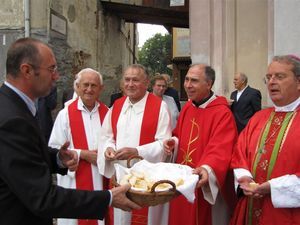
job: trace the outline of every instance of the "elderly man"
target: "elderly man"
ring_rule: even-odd
[[[153,78],[152,82],[152,86],[153,94],[158,97],[162,99],[167,105],[170,113],[171,119],[171,126],[173,130],[176,126],[177,120],[179,113],[179,112],[174,99],[170,96],[165,95],[164,93],[167,88],[167,82],[163,76],[161,75],[157,75]]]
[[[253,88],[248,85],[248,80],[247,76],[243,73],[237,73],[234,77],[234,85],[236,89],[235,91],[231,93],[230,99],[232,100],[231,109],[234,115],[234,116],[239,134],[249,121],[249,120],[257,111],[261,110],[261,94],[259,90]]]
[[[0,209],[0,224],[20,225],[48,225],[52,224],[52,218],[80,218],[103,219],[109,205],[127,210],[139,208],[137,205],[127,199],[125,195],[130,186],[123,186],[107,191],[87,191],[66,189],[53,184],[51,173],[57,173],[66,174],[66,167],[75,171],[77,167],[77,154],[73,151],[67,150],[68,143],[63,144],[60,150],[48,147],[42,134],[35,116],[36,111],[35,104],[36,99],[47,95],[58,78],[57,65],[55,57],[51,49],[39,40],[28,38],[22,38],[13,43],[8,50],[6,65],[7,74],[5,83],[0,87],[0,99],[2,106],[0,110]]]
[[[80,160],[79,161],[79,166],[75,173],[69,171],[67,176],[57,175],[57,182],[61,187],[84,190],[103,190],[104,186],[103,177],[99,174],[97,166],[97,155],[98,141],[101,134],[101,125],[108,110],[107,106],[98,101],[103,85],[102,77],[100,73],[90,68],[82,69],[76,76],[76,80],[74,82],[78,96],[78,98],[60,111],[55,121],[49,142],[49,146],[56,148],[60,146],[67,141],[70,142],[70,148],[76,151]],[[77,225],[78,221],[74,219],[57,219],[57,225]],[[104,221],[90,221],[90,224],[104,224]]]
[[[164,160],[163,140],[171,137],[171,132],[170,119],[166,103],[152,94],[147,92],[149,82],[147,70],[142,66],[137,64],[133,64],[124,71],[123,78],[125,96],[115,101],[114,105],[110,109],[104,121],[103,128],[103,134],[101,138],[98,154],[98,166],[101,173],[110,178],[114,173],[114,163],[119,163],[126,166],[126,160],[131,156],[141,156],[145,159],[151,162],[159,162]],[[147,224],[147,216],[141,214],[142,221],[137,221],[134,215],[131,220],[131,214],[119,210],[115,210],[114,221],[115,225],[128,225],[132,220],[132,224],[139,222],[139,224]],[[159,223],[151,222],[155,216],[152,217],[151,207],[149,215],[149,224],[161,224]]]
[[[195,202],[191,205],[184,197],[180,196],[170,202],[169,224],[172,225],[213,225],[225,225],[229,221],[225,199],[229,193],[225,193],[226,181],[231,158],[233,146],[237,137],[237,132],[233,116],[224,97],[216,96],[211,90],[215,80],[215,72],[211,67],[201,64],[195,64],[189,69],[184,82],[184,87],[190,101],[185,104],[179,116],[177,126],[173,132],[175,136],[171,139],[164,142],[165,152],[171,154],[175,143],[175,150],[174,155],[176,163],[188,165],[194,168],[194,173],[199,175],[199,181],[197,185]]]
[[[247,126],[241,133],[233,155],[232,164],[235,176],[239,184],[239,187],[244,195],[240,197],[234,216],[231,222],[234,225],[255,225],[259,224],[286,225],[300,225],[300,156],[299,152],[300,148],[300,125],[300,115],[299,111],[300,99],[300,58],[292,55],[286,55],[282,56],[275,56],[269,66],[265,79],[270,97],[275,106],[265,109],[255,114],[250,120]]]

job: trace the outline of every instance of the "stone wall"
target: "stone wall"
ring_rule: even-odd
[[[56,56],[59,68],[60,78],[57,83],[58,87],[58,110],[61,106],[62,91],[72,88],[74,77],[77,72],[84,68],[89,67],[99,71],[103,75],[105,88],[101,95],[101,100],[109,105],[110,94],[119,90],[119,81],[123,69],[134,62],[133,51],[135,44],[133,40],[135,29],[135,25],[126,23],[117,17],[103,10],[100,1],[94,0],[88,0],[84,1],[78,0],[30,0],[30,36],[40,39],[49,44],[52,48]],[[8,46],[16,39],[24,36],[24,1],[12,0],[4,3],[0,10],[0,37],[2,44],[0,48],[1,81],[4,79],[5,58]],[[52,29],[51,18],[52,12],[66,23],[66,33],[62,34]],[[6,39],[6,45],[3,45],[3,34]]]

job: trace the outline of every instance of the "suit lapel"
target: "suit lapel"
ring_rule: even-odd
[[[24,112],[24,116],[28,117],[29,118],[34,118],[32,114],[28,108],[28,107],[21,97],[15,92],[4,84],[3,84],[0,89],[2,93],[8,97],[11,101],[17,105],[19,109],[20,109]]]
[[[233,98],[234,102],[237,102],[237,90],[233,92]]]
[[[241,95],[239,99],[240,100],[244,98],[248,95],[249,91],[249,87],[248,85]]]
[[[38,124],[37,120],[32,114],[28,107],[21,97],[11,89],[4,84],[3,84],[0,89],[0,93],[1,92],[11,100],[18,110],[21,110],[23,118],[29,122],[33,125],[37,131],[38,135],[39,134],[36,138],[40,139],[39,140],[39,148],[42,154],[49,165],[50,167],[51,165],[48,150],[46,141],[45,140],[41,130]],[[27,134],[30,135],[31,133]]]

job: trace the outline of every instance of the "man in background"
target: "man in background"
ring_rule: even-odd
[[[124,96],[124,87],[123,80],[120,80],[119,87],[119,92],[111,94],[110,99],[110,103],[109,108],[113,105],[116,100]]]
[[[74,82],[74,88],[76,85],[76,93],[78,94],[78,98],[68,105],[65,106],[59,113],[56,118],[49,142],[49,147],[58,148],[66,142],[70,142],[69,148],[77,152],[79,160],[79,165],[75,173],[69,170],[66,176],[57,175],[57,184],[62,187],[83,190],[102,190],[108,188],[107,181],[105,186],[104,176],[100,175],[97,166],[97,156],[98,140],[101,135],[101,126],[108,109],[106,105],[98,101],[101,92],[103,88],[103,82],[102,75],[98,72],[89,68],[81,70],[76,76],[76,80]],[[57,225],[76,225],[82,221],[74,219],[57,219]],[[97,220],[89,221],[84,220],[89,224],[93,224],[104,225],[104,221]]]
[[[51,90],[49,95],[48,95],[44,97],[38,98],[37,109],[37,118],[41,129],[45,137],[46,142],[48,142],[50,137],[53,126],[52,111],[56,108],[57,104],[57,89],[55,85]]]
[[[179,115],[179,112],[174,99],[170,96],[168,96],[164,94],[166,89],[167,89],[167,82],[163,76],[161,75],[156,75],[153,79],[151,83],[152,83],[152,91],[154,95],[162,99],[167,105],[170,113],[171,119],[171,124],[172,130],[176,127],[178,115]]]
[[[177,90],[170,85],[172,85],[172,81],[170,77],[170,75],[166,74],[161,74],[165,79],[167,82],[167,89],[166,89],[164,94],[169,96],[173,97],[177,106],[179,113],[181,109],[180,99],[179,98],[179,94]]]
[[[234,77],[234,82],[233,82],[236,89],[236,90],[231,93],[230,99],[232,100],[231,109],[234,115],[235,120],[237,127],[239,133],[243,130],[246,125],[251,117],[258,111],[261,110],[261,94],[259,90],[252,88],[248,85],[248,80],[247,76],[243,73],[237,73]]]

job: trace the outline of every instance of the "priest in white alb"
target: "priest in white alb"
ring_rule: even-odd
[[[109,186],[105,182],[104,177],[100,175],[97,166],[97,151],[99,138],[102,134],[101,125],[108,110],[107,106],[98,101],[103,85],[102,77],[100,73],[90,68],[87,68],[80,71],[77,75],[74,84],[78,98],[66,105],[65,108],[60,111],[56,119],[49,142],[49,146],[54,147],[59,147],[67,141],[71,142],[69,148],[77,151],[79,160],[78,168],[76,172],[68,172],[66,176],[57,175],[57,179],[58,185],[68,188],[84,190],[103,190],[105,186]],[[104,221],[96,220],[59,219],[57,221],[57,225],[104,225]]]
[[[134,64],[125,69],[123,76],[124,88],[125,96],[117,100],[107,114],[103,126],[103,134],[99,143],[98,158],[98,165],[100,173],[110,178],[115,173],[114,164],[119,163],[125,166],[128,158],[132,156],[140,156],[151,162],[160,162],[165,160],[165,155],[163,149],[163,141],[171,137],[171,129],[170,118],[166,103],[157,97],[147,91],[149,83],[148,73],[142,65]],[[150,207],[148,217],[147,216],[147,208],[140,212],[130,213],[114,209],[114,225],[143,224],[165,224],[161,222],[168,213],[157,214],[152,212],[152,207]],[[156,212],[160,212],[158,209]]]

